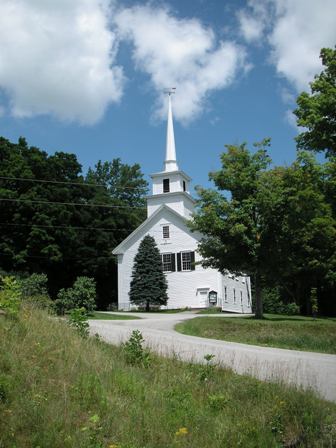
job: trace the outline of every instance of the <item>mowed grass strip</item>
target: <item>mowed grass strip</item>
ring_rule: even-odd
[[[115,314],[103,312],[95,311],[91,313],[90,314],[88,318],[90,319],[101,320],[128,320],[141,319],[140,317],[131,315],[121,314]]]
[[[282,446],[309,447],[333,446],[336,440],[336,405],[319,399],[312,392],[305,392],[278,384],[264,383],[246,376],[239,376],[228,370],[184,363],[154,356],[148,368],[127,365],[122,349],[106,344],[95,338],[83,339],[63,321],[56,320],[39,311],[26,309],[21,312],[18,321],[11,321],[0,315],[0,447],[100,448],[105,447],[129,448],[234,447],[278,447]]]
[[[241,318],[235,317],[201,317],[185,321],[176,325],[175,329],[184,334],[222,340],[256,345],[325,353],[336,354],[336,319],[316,319],[299,316],[288,316],[272,315],[268,314],[263,320],[258,320],[253,317],[245,317]]]

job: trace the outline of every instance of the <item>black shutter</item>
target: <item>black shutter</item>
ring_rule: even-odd
[[[190,252],[191,264],[191,270],[195,270],[195,252]]]
[[[171,268],[172,272],[175,272],[176,270],[175,255],[173,252],[171,255]]]
[[[177,253],[176,256],[177,254],[177,270],[180,271],[181,271],[181,253]]]

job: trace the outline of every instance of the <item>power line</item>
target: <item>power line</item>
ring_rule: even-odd
[[[116,230],[131,231],[131,229],[123,228],[106,228],[94,227],[72,226],[66,226],[42,225],[34,224],[12,223],[8,223],[0,222],[0,225],[19,227],[26,227],[47,228],[65,229],[82,230],[92,230],[111,231]]]
[[[22,257],[26,258],[39,259],[46,259],[52,261],[51,258],[52,257],[44,256],[25,255]],[[92,260],[93,256],[89,257],[83,257],[77,258],[61,257],[63,258],[59,261],[68,260]],[[112,258],[114,257],[111,251],[111,256],[101,256],[97,255],[96,254],[95,259],[104,258]],[[0,256],[13,257],[16,255],[14,254],[8,254],[1,252],[0,251]]]
[[[95,204],[91,204],[87,203],[87,204],[82,203],[64,202],[44,201],[25,199],[0,198],[0,201],[13,202],[21,202],[26,203],[24,202],[43,204],[49,204],[77,206],[94,207],[98,207],[111,209],[118,208],[129,208],[146,209],[146,207],[145,206],[141,206],[119,205],[113,205]]]
[[[66,226],[42,225],[34,224],[12,223],[8,223],[0,222],[0,226],[4,226],[25,227],[48,228],[62,229],[81,230],[98,230],[106,232],[108,232],[116,230],[132,232],[136,229],[134,228],[106,228],[94,227],[72,226]],[[151,230],[148,232],[153,233],[158,233],[162,234],[162,230]],[[181,233],[181,232],[170,230],[171,235],[172,234],[177,233]]]
[[[76,182],[64,181],[58,181],[41,179],[25,178],[18,177],[0,176],[0,179],[7,180],[14,180],[31,182],[52,183],[56,184],[73,185],[81,186],[94,187],[102,187],[106,188],[108,187],[104,184],[99,184],[87,182],[85,183]],[[132,189],[137,190],[140,188],[138,187],[130,187],[124,186],[122,187],[115,187],[113,188],[120,189]]]

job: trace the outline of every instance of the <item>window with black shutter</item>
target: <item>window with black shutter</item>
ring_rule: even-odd
[[[162,254],[162,264],[163,272],[168,272],[172,271],[172,262],[171,264],[172,254],[170,253],[166,253]]]
[[[195,253],[191,251],[186,251],[177,254],[178,271],[188,271],[195,270]]]
[[[170,183],[169,179],[163,179],[163,193],[168,193],[170,190]]]

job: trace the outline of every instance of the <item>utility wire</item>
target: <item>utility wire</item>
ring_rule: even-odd
[[[93,227],[71,226],[62,226],[30,224],[16,223],[8,223],[0,222],[0,226],[4,226],[25,227],[48,228],[62,229],[83,230],[98,230],[106,232],[114,231],[115,230],[126,231],[131,232],[135,230],[135,228],[131,229],[132,228],[107,228]],[[158,233],[162,234],[162,230],[151,230],[148,232],[153,233]],[[170,230],[170,234],[176,233],[180,233],[180,232],[172,230]]]
[[[109,187],[104,184],[98,184],[90,182],[82,183],[78,182],[62,181],[58,181],[41,179],[25,178],[18,177],[0,176],[0,179],[7,180],[14,180],[31,182],[52,183],[56,184],[73,185],[81,186],[94,187],[102,187],[107,188]],[[116,189],[132,189],[137,190],[140,188],[138,187],[129,187],[126,186],[122,187],[113,187]]]
[[[113,205],[95,204],[91,204],[87,203],[87,204],[82,203],[64,202],[44,201],[25,199],[0,198],[0,201],[11,202],[21,202],[26,203],[24,202],[43,204],[49,204],[68,205],[75,206],[96,207],[107,208],[111,209],[118,208],[129,208],[146,209],[146,207],[144,206],[139,206],[117,205]]]
[[[89,257],[83,257],[77,258],[61,257],[63,258],[59,261],[68,260],[92,260],[93,258],[93,256]],[[52,257],[44,256],[25,255],[22,257],[26,258],[39,259],[46,259],[52,261],[51,258]],[[113,255],[111,250],[111,256],[101,256],[97,255],[94,257],[95,259],[104,258],[112,258]],[[1,252],[0,251],[0,256],[13,257],[17,255],[15,254],[8,254]]]

